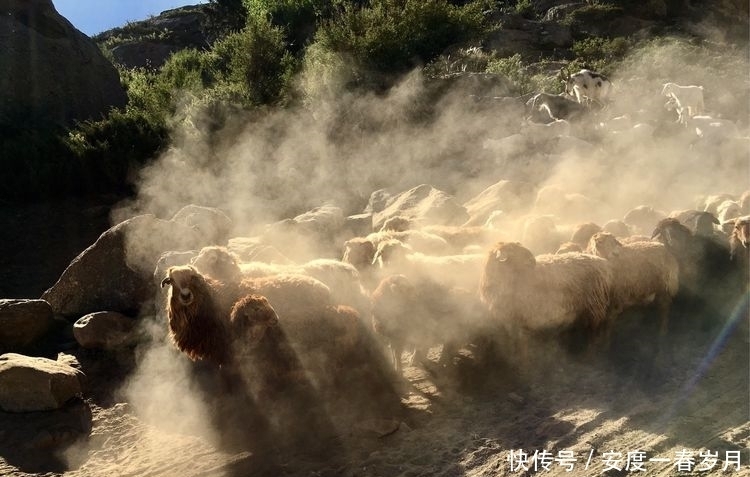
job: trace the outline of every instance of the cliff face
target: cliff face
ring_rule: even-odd
[[[75,121],[101,117],[111,108],[125,105],[128,99],[121,85],[117,71],[102,54],[95,42],[79,31],[68,21],[57,12],[51,0],[0,0],[0,65],[0,124],[14,121],[21,115],[39,115],[56,124],[69,125]]]

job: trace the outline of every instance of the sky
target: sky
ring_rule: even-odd
[[[206,0],[53,0],[56,10],[74,25],[77,29],[90,36],[112,28],[122,26],[128,22],[146,19],[151,15],[157,15],[162,11],[186,5],[192,5],[200,3],[206,3]]]

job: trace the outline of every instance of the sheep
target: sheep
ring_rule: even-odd
[[[730,246],[730,258],[739,270],[742,285],[746,290],[750,279],[750,255],[747,250],[750,249],[750,216],[744,216],[734,220],[732,233],[729,240]]]
[[[608,99],[612,86],[611,81],[605,76],[601,74],[587,69],[583,69],[577,73],[571,75],[567,69],[561,67],[560,74],[560,78],[565,84],[565,93],[574,97],[578,103],[585,104],[593,102],[600,106],[604,105]]]
[[[598,232],[591,237],[586,252],[604,258],[610,263],[614,277],[612,285],[612,300],[616,314],[629,307],[654,304],[658,311],[660,326],[659,336],[663,337],[667,331],[670,305],[679,288],[679,267],[676,259],[663,244],[655,242],[637,242],[622,244],[613,235],[606,232]]]
[[[219,366],[231,366],[234,360],[230,348],[231,325],[229,319],[231,308],[239,296],[236,287],[202,275],[191,265],[173,266],[168,269],[166,276],[161,282],[161,288],[170,285],[167,301],[167,313],[170,337],[175,346],[192,360],[207,360]]]
[[[665,245],[678,261],[679,267],[679,284],[691,296],[708,293],[722,287],[722,283],[729,277],[731,270],[729,246],[719,243],[711,237],[693,234],[689,228],[680,223],[678,219],[669,217],[662,220],[658,223],[651,237],[656,239]]]
[[[709,141],[718,141],[730,138],[737,138],[741,136],[735,123],[726,119],[715,118],[705,115],[695,115],[695,116],[684,118],[684,122],[691,132],[693,132],[701,139]]]
[[[677,219],[682,224],[689,228],[693,234],[708,237],[714,237],[716,230],[714,225],[720,225],[720,223],[716,217],[711,213],[703,211],[691,210],[683,210],[679,211],[674,211],[669,214],[668,217]]]
[[[374,331],[385,339],[390,349],[392,362],[398,375],[402,373],[401,357],[405,349],[410,348],[409,364],[426,364],[426,349],[440,344],[444,345],[438,364],[444,365],[453,354],[457,342],[466,341],[481,309],[475,294],[467,290],[456,288],[449,288],[434,281],[423,279],[415,281],[401,274],[385,277],[372,293],[373,312],[372,323]]]
[[[583,252],[583,248],[577,243],[569,241],[570,242],[565,242],[561,244],[555,253],[557,255],[565,253],[576,252],[580,253]]]
[[[511,337],[511,345],[518,347],[523,367],[528,364],[528,340],[530,336],[545,333],[558,334],[563,331],[578,328],[586,329],[590,337],[600,337],[608,330],[610,318],[610,297],[613,277],[610,266],[605,259],[581,253],[569,253],[558,255],[542,255],[535,258],[533,254],[519,243],[498,242],[487,254],[480,282],[480,298],[487,307],[492,320]]]
[[[447,287],[455,287],[472,290],[477,288],[483,254],[465,254],[434,256],[412,251],[407,245],[395,240],[381,243],[373,261],[381,268],[381,275],[386,276],[394,274],[402,274],[417,282],[428,281],[437,282]]]
[[[401,216],[394,216],[386,219],[380,229],[381,232],[391,231],[398,232],[402,232],[410,229],[412,224],[412,220],[407,217]]]
[[[602,225],[602,231],[610,233],[617,237],[623,238],[631,235],[631,231],[629,226],[624,222],[620,220],[611,220]]]
[[[527,118],[532,121],[546,123],[558,120],[565,120],[572,121],[582,118],[588,111],[586,106],[570,99],[565,94],[559,95],[544,93],[537,93],[526,102],[527,112]]]
[[[717,208],[717,218],[720,224],[724,224],[729,221],[737,218],[743,215],[742,212],[741,205],[737,202],[733,200],[726,200],[720,204]]]
[[[242,264],[238,262],[237,257],[224,247],[218,246],[211,246],[203,248],[197,256],[191,262],[197,269],[217,279],[232,283],[239,282],[245,279],[256,279],[255,286],[266,282],[263,277],[276,276],[283,276],[278,280],[284,280],[297,275],[302,275],[314,278],[329,288],[330,297],[337,303],[352,306],[364,315],[369,315],[369,299],[361,283],[359,273],[352,265],[337,260],[327,259],[312,260],[301,265],[278,265],[259,263]]]
[[[629,226],[634,234],[650,234],[654,229],[660,220],[664,219],[666,216],[663,212],[656,210],[651,206],[641,205],[627,212],[622,221]]]
[[[584,250],[588,244],[591,237],[598,232],[599,232],[603,229],[595,223],[586,223],[584,224],[580,224],[576,226],[570,238],[570,242],[572,242],[578,245]]]
[[[478,226],[468,226],[431,225],[420,228],[423,231],[441,237],[448,243],[450,253],[462,252],[466,247],[478,245],[483,247],[492,243],[495,234],[486,227]]]
[[[280,275],[232,283],[226,283],[202,274],[193,266],[170,267],[161,287],[170,285],[167,311],[171,337],[177,348],[194,360],[203,359],[230,369],[237,369],[237,358],[231,350],[231,336],[242,336],[242,343],[256,343],[269,328],[236,319],[231,321],[233,307],[240,306],[245,299],[257,305],[258,299],[247,298],[248,295],[261,295],[276,313],[284,330],[315,386],[330,397],[338,396],[345,382],[367,374],[367,382],[357,384],[372,391],[389,389],[391,377],[381,372],[386,368],[378,364],[379,354],[359,314],[352,308],[332,303],[329,288],[313,278],[301,275]],[[265,322],[270,326],[274,321],[267,309]],[[358,368],[367,367],[368,363],[372,366],[366,370]]]
[[[670,82],[663,84],[661,95],[666,97],[673,101],[680,117],[677,120],[686,125],[688,116],[690,117],[703,114],[704,109],[703,86],[683,86]]]
[[[554,216],[550,215],[528,217],[523,223],[521,242],[535,254],[554,253],[564,241],[561,234],[558,230],[555,223]]]

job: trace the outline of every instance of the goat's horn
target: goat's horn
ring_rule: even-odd
[[[161,288],[163,288],[167,285],[171,284],[171,278],[167,276],[161,282]]]

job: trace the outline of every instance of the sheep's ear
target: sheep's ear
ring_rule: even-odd
[[[168,276],[161,281],[161,288],[163,288],[167,285],[171,285],[172,281],[170,277]]]

